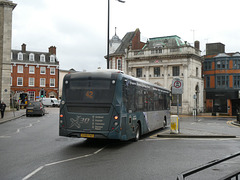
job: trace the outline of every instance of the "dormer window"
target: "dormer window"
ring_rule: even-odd
[[[23,60],[23,55],[20,51],[18,54],[18,60]]]
[[[45,62],[45,56],[46,55],[42,54],[40,56],[40,62]]]
[[[56,56],[52,55],[50,57],[50,62],[54,62],[53,63],[55,62],[55,57]]]
[[[34,61],[34,55],[35,54],[31,53],[29,55],[29,61]]]

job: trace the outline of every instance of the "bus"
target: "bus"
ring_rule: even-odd
[[[163,128],[170,124],[170,91],[164,88],[125,74],[120,71],[107,71],[83,72],[73,73],[65,75],[63,82],[62,97],[60,106],[59,135],[67,137],[90,138],[102,138],[123,140],[124,141],[133,139],[137,142],[142,135],[158,129]]]

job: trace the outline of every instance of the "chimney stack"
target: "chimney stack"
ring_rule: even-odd
[[[55,46],[51,46],[50,48],[49,46],[49,53],[52,55],[56,55],[56,47]]]
[[[24,42],[22,45],[22,53],[26,53],[26,44]]]
[[[199,41],[195,41],[194,43],[194,47],[199,50],[200,50],[200,42]]]
[[[206,44],[206,55],[216,55],[220,53],[225,53],[225,45],[219,42],[220,43],[210,43]]]

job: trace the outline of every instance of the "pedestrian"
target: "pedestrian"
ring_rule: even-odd
[[[5,109],[6,107],[6,105],[3,101],[1,104],[1,118],[5,117],[4,116]]]

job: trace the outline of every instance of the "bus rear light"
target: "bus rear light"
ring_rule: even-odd
[[[114,122],[114,126],[117,126],[118,124],[118,122]]]
[[[60,117],[61,118],[64,116],[61,114]]]
[[[118,120],[118,116],[114,116],[114,119],[117,120]]]

